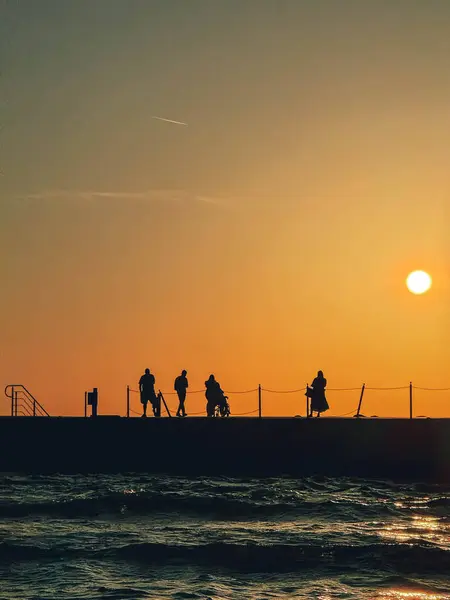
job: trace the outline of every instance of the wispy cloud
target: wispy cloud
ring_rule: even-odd
[[[162,121],[169,123],[176,124],[184,126],[188,126],[188,124],[184,122],[179,121],[165,118],[157,116],[152,116],[152,119],[154,119]]]
[[[116,200],[131,201],[179,203],[187,204],[197,203],[227,208],[227,203],[224,199],[194,193],[186,190],[168,189],[153,189],[141,191],[123,191],[101,190],[81,190],[59,189],[50,189],[19,196],[23,200],[31,200],[42,201],[63,199],[70,200],[81,200],[85,201],[106,200]]]

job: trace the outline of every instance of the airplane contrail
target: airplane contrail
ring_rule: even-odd
[[[184,122],[182,122],[175,120],[168,119],[156,116],[152,116],[153,119],[155,119],[170,123],[177,124],[185,126],[188,126],[188,124]]]

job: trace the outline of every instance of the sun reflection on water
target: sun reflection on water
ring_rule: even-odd
[[[386,598],[396,600],[449,600],[450,596],[433,593],[415,591],[393,590],[383,590],[378,593],[378,598]]]
[[[449,536],[449,527],[438,517],[418,515],[413,515],[410,521],[406,522],[392,522],[388,524],[384,524],[379,530],[380,537],[393,541],[400,542],[408,542],[412,540],[421,540],[426,542],[430,542],[447,547]]]
[[[426,510],[429,508],[428,504],[432,497],[427,496],[423,496],[419,498],[418,497],[412,498],[405,498],[394,502],[394,506],[399,509],[406,510],[417,509]]]

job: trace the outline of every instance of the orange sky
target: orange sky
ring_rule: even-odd
[[[134,387],[146,366],[152,370],[162,391],[171,391],[174,377],[186,367],[191,389],[199,389],[212,372],[226,390],[296,389],[311,381],[318,369],[324,370],[330,388],[407,386],[410,380],[422,387],[450,387],[449,259],[450,69],[450,4],[430,1],[343,3],[258,0],[126,3],[69,4],[43,0],[38,5],[11,3],[1,9],[0,36],[5,64],[0,190],[0,334],[0,384],[24,383],[52,414],[82,414],[84,390],[99,387],[101,413],[125,414],[126,384]],[[366,391],[364,415],[408,416],[408,391]],[[415,392],[415,414],[450,417],[450,392]],[[263,394],[263,414],[303,414],[305,402],[303,394]],[[412,296],[405,288],[406,274],[417,267],[429,271],[435,281],[431,292],[421,297]],[[328,392],[332,416],[356,410],[359,392]],[[257,409],[257,394],[229,395],[233,413]],[[204,397],[200,393],[187,399],[188,414],[204,410]],[[155,120],[154,115],[189,123],[187,127]],[[6,399],[0,408],[4,415],[10,410]]]

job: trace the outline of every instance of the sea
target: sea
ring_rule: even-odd
[[[321,599],[450,600],[450,486],[344,478],[192,478],[135,474],[61,476],[0,474],[0,599],[78,599],[250,599],[296,598]]]

